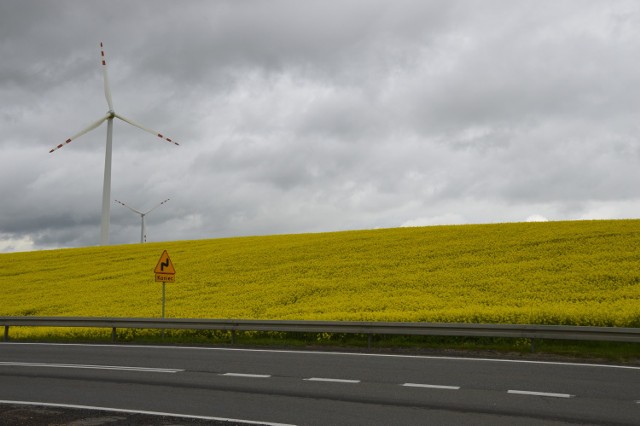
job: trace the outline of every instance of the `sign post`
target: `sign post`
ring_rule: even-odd
[[[162,318],[164,321],[165,315],[166,286],[167,282],[171,283],[175,283],[175,269],[173,264],[166,250],[164,250],[154,270],[155,278],[155,282],[162,282]],[[164,328],[162,332],[162,336],[164,339]]]
[[[162,319],[166,318],[165,317],[165,304],[166,296],[165,298],[166,292],[166,284],[164,281],[162,284]]]

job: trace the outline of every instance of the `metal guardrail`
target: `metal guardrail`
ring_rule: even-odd
[[[112,328],[112,341],[116,342],[116,329],[152,329],[225,330],[232,331],[232,343],[237,331],[256,331],[357,334],[368,335],[370,347],[372,335],[410,335],[433,336],[493,337],[516,338],[543,339],[577,340],[590,341],[608,341],[640,343],[640,328],[569,326],[514,324],[425,323],[407,322],[357,322],[335,321],[257,320],[204,319],[108,318],[85,317],[0,317],[0,326],[4,326],[4,341],[9,341],[9,328],[14,326],[51,327]]]

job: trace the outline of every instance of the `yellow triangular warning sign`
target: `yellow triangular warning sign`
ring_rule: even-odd
[[[154,272],[157,274],[175,274],[176,272],[173,264],[166,250],[164,250],[155,268]]]

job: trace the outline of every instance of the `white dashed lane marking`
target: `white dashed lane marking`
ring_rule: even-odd
[[[272,375],[258,374],[254,374],[234,373],[225,373],[220,375],[224,376],[235,377],[256,378],[270,378],[271,376]]]
[[[455,386],[435,385],[429,384],[409,383],[405,383],[400,386],[408,387],[423,388],[437,389],[452,390],[459,390],[460,388],[459,386]]]
[[[33,368],[56,368],[79,369],[109,370],[124,371],[146,372],[163,373],[172,373],[183,372],[186,370],[180,369],[152,368],[144,367],[119,366],[103,365],[66,364],[50,363],[36,363],[14,362],[0,362],[0,366],[22,367]]]
[[[362,381],[358,380],[343,379],[327,378],[319,378],[314,377],[310,378],[303,379],[306,381],[327,382],[344,383],[359,383]]]
[[[508,390],[508,393],[511,394],[525,395],[534,396],[553,397],[556,398],[573,398],[574,396],[575,395],[560,393],[537,392],[533,391],[513,390]]]

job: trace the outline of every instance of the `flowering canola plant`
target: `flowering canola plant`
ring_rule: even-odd
[[[0,316],[30,316],[160,317],[162,284],[154,282],[153,270],[163,250],[167,249],[176,270],[176,282],[166,284],[166,317],[178,318],[280,319],[545,324],[640,327],[640,220],[616,220],[419,227],[309,234],[230,238],[0,254]]]

